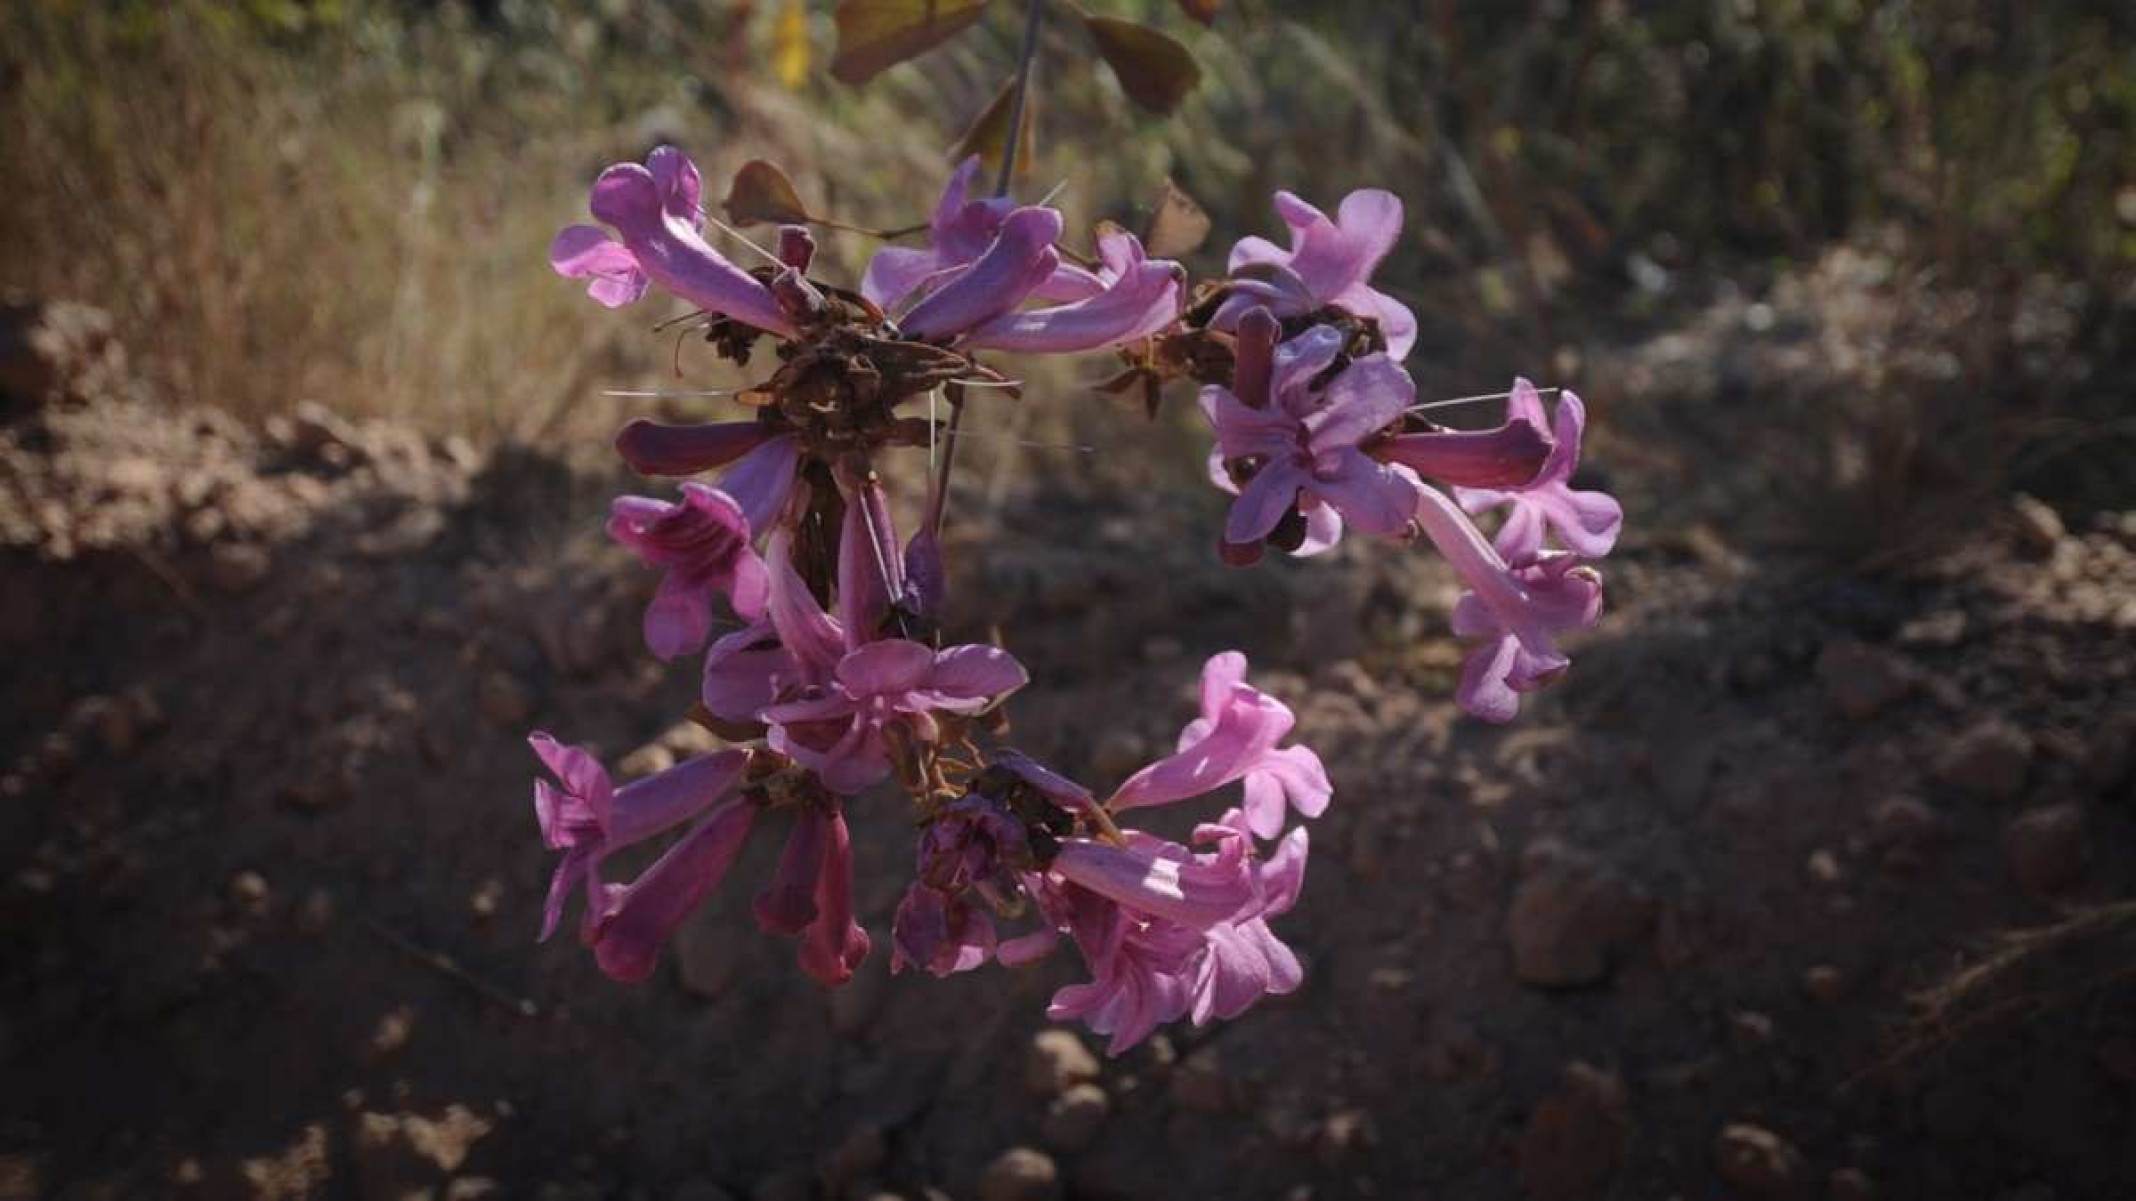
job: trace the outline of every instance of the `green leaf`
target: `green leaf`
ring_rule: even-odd
[[[1094,16],[1084,18],[1086,27],[1129,98],[1145,109],[1160,113],[1172,112],[1199,81],[1202,73],[1195,59],[1181,42],[1153,28],[1117,18]]]
[[[978,21],[989,0],[841,0],[834,13],[839,39],[831,70],[836,78],[850,84],[861,84],[889,67],[930,50]]]
[[[998,174],[1005,149],[1016,87],[1016,77],[1012,75],[1003,84],[987,107],[966,131],[951,153],[952,162],[959,162],[973,154],[981,155],[984,173],[990,176]],[[1037,96],[1034,89],[1024,103],[1017,178],[1027,177],[1035,155],[1035,116]]]
[[[804,224],[812,219],[792,182],[780,168],[766,160],[750,160],[736,173],[722,206],[730,221],[739,227],[762,223]]]

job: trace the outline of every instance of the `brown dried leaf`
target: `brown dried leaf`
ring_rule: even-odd
[[[1110,17],[1092,16],[1084,18],[1086,27],[1130,99],[1145,109],[1160,113],[1171,113],[1200,80],[1201,72],[1197,61],[1183,44],[1159,30],[1134,22]]]
[[[1016,78],[1012,75],[1001,87],[987,107],[966,131],[951,153],[952,162],[959,162],[974,154],[981,155],[984,174],[997,175],[1006,146],[1006,138],[1015,101]],[[1023,108],[1019,158],[1016,174],[1019,179],[1028,177],[1035,154],[1035,114],[1037,97],[1035,90],[1026,100]]]
[[[761,223],[802,224],[812,220],[793,183],[779,167],[765,160],[750,160],[736,173],[722,206],[729,220],[737,226],[747,226]]]
[[[1212,26],[1222,6],[1222,0],[1178,0],[1179,7],[1188,17],[1206,26]]]
[[[861,84],[889,67],[928,51],[978,21],[989,0],[841,0],[835,12],[839,44],[830,69],[836,78],[850,84]]]
[[[1212,220],[1198,203],[1168,178],[1154,208],[1143,239],[1147,251],[1152,257],[1175,258],[1189,254],[1201,246],[1211,232]]]

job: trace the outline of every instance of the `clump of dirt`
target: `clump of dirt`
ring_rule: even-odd
[[[1212,1030],[1175,1029],[1116,1061],[1041,1016],[1073,964],[891,982],[881,953],[841,992],[819,991],[745,912],[781,841],[764,835],[644,987],[608,983],[570,941],[532,943],[548,866],[529,813],[528,727],[552,728],[642,772],[708,745],[683,713],[693,682],[643,653],[637,619],[654,581],[598,536],[609,470],[514,445],[480,447],[306,408],[261,428],[62,378],[0,432],[0,654],[0,1071],[0,1196],[919,1198],[1805,1196],[2123,1196],[2136,1177],[2136,1012],[2120,915],[2133,888],[2136,514],[2107,513],[2074,530],[2007,496],[1955,546],[1873,574],[1843,574],[1725,529],[1753,495],[1660,507],[1691,441],[1615,460],[1632,532],[1609,568],[1613,616],[1577,650],[1573,676],[1504,730],[1459,719],[1447,698],[1459,649],[1441,636],[1452,581],[1425,556],[1350,547],[1331,561],[1229,572],[1206,549],[1215,497],[1108,498],[1103,521],[1059,482],[1005,500],[999,522],[1020,536],[954,557],[965,625],[1003,625],[1038,683],[1012,705],[1019,744],[1102,786],[1149,757],[1189,715],[1200,656],[1241,645],[1333,770],[1338,801],[1314,827],[1306,896],[1280,928],[1309,965],[1306,989]],[[889,803],[856,808],[860,914],[880,948],[910,859],[909,826]],[[1649,378],[1651,408],[1688,407],[1708,381]],[[1674,361],[1680,329],[1623,348],[1618,363]]]

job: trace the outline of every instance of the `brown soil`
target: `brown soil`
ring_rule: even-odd
[[[569,939],[531,941],[548,866],[529,811],[528,727],[550,728],[645,771],[698,739],[671,727],[693,684],[642,653],[636,618],[652,581],[597,535],[614,475],[518,446],[476,447],[304,409],[261,430],[128,395],[99,342],[95,385],[58,371],[0,439],[0,1075],[0,1197],[1022,1197],[1914,1197],[2103,1199],[2136,1193],[2136,920],[2131,740],[2136,731],[2136,513],[2101,515],[2076,530],[2003,496],[1973,507],[1963,536],[1869,573],[1838,573],[1771,534],[1775,494],[1715,449],[1763,442],[1756,408],[1712,416],[1741,387],[1770,405],[1850,379],[1807,339],[1844,337],[1844,321],[1752,334],[1726,307],[1591,360],[1609,464],[1633,531],[1609,570],[1612,611],[1563,685],[1502,731],[1457,718],[1447,697],[1458,650],[1440,636],[1450,583],[1426,556],[1347,551],[1333,561],[1228,573],[1206,552],[1216,496],[1115,498],[1094,522],[1070,479],[1008,497],[1000,522],[1016,536],[956,557],[968,623],[1000,623],[1038,682],[1014,706],[1019,742],[1101,785],[1141,760],[1186,718],[1200,656],[1241,645],[1335,773],[1337,804],[1315,827],[1306,897],[1279,928],[1309,962],[1307,988],[1214,1030],[1180,1028],[1096,1069],[1035,1033],[1072,964],[890,981],[881,948],[910,852],[895,805],[861,807],[860,902],[879,949],[848,990],[825,995],[745,915],[780,840],[763,836],[648,985],[613,985]]]

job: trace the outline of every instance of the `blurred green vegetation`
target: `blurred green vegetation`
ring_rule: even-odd
[[[830,81],[831,5],[780,0],[621,3],[20,0],[0,15],[0,93],[13,198],[0,215],[0,287],[93,300],[120,315],[129,339],[179,392],[257,414],[306,398],[485,431],[532,432],[584,410],[596,386],[662,376],[671,347],[642,333],[661,313],[606,318],[545,269],[552,229],[581,214],[585,184],[601,165],[673,139],[695,153],[717,190],[746,157],[778,160],[821,212],[892,225],[924,213],[946,166],[944,151],[1009,72],[1022,6],[1006,0],[959,40],[858,90]],[[1645,276],[1688,268],[1759,275],[1865,230],[1897,230],[1909,255],[1955,287],[2053,273],[2124,304],[2136,258],[2136,6],[2071,1],[1831,0],[1479,3],[1236,2],[1206,31],[1162,0],[1091,4],[1162,26],[1196,50],[1206,79],[1177,116],[1160,121],[1132,107],[1068,21],[1052,22],[1040,71],[1040,136],[1024,192],[1062,191],[1072,217],[1127,220],[1172,176],[1210,208],[1218,233],[1194,265],[1212,269],[1231,238],[1272,226],[1268,192],[1285,186],[1326,204],[1362,183],[1394,187],[1410,202],[1411,232],[1390,268],[1457,364],[1475,343],[1556,344],[1564,324],[1638,311]],[[871,247],[834,237],[825,253],[854,270]]]

